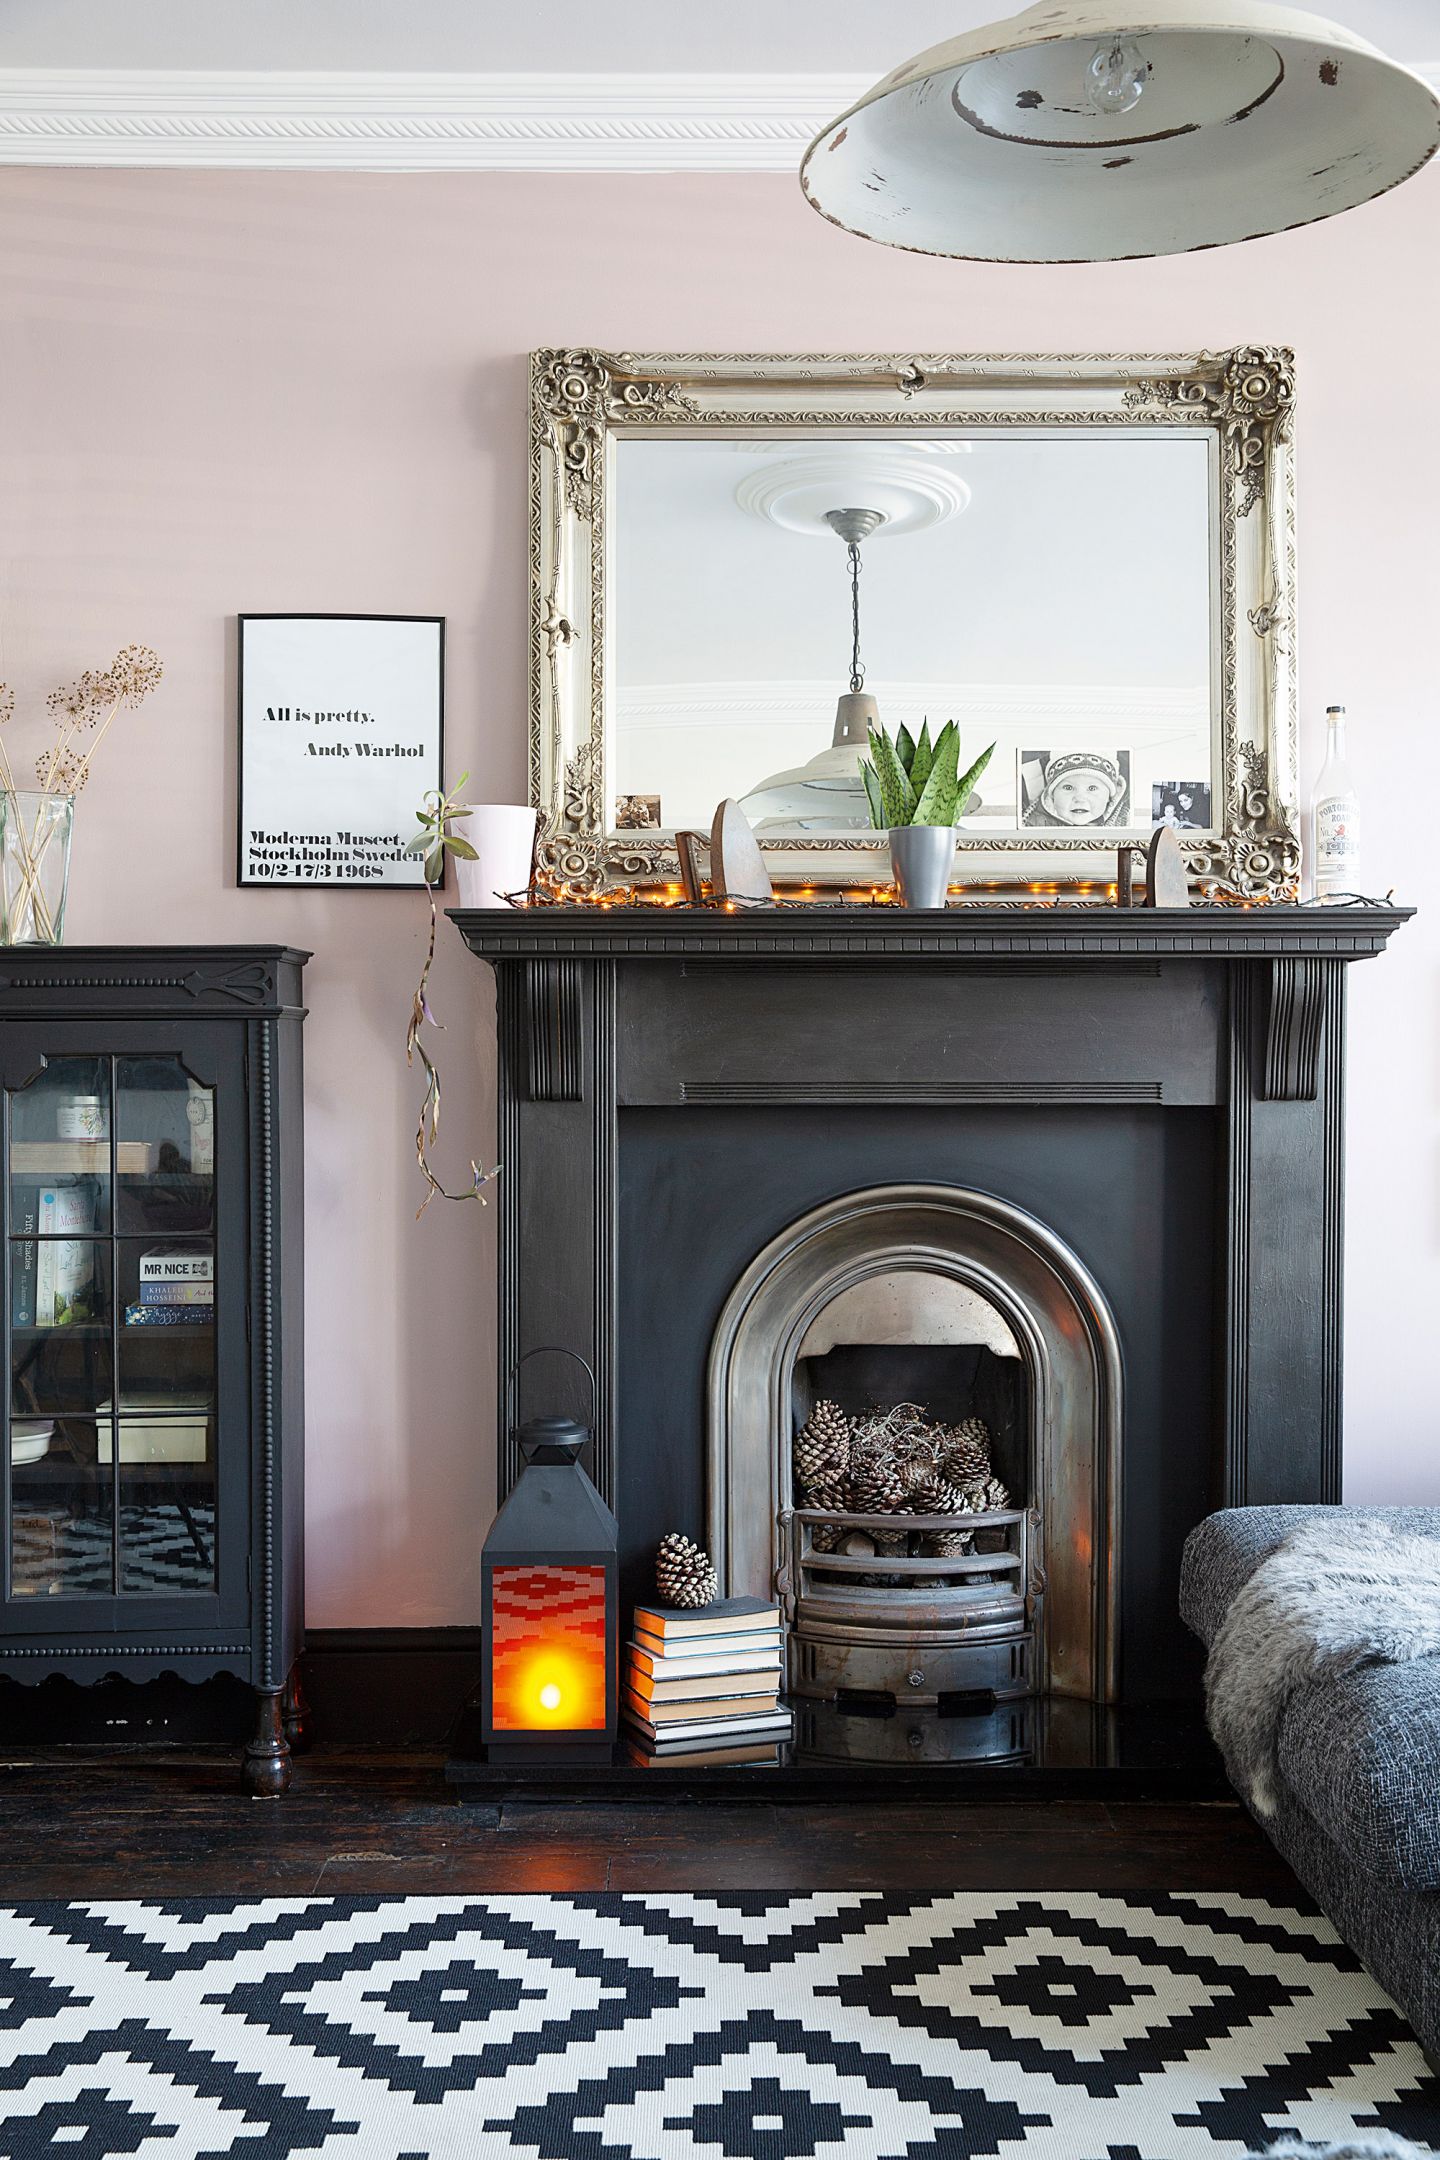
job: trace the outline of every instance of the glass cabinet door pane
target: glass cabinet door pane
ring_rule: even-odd
[[[120,1410],[206,1411],[215,1399],[215,1247],[209,1239],[156,1240],[126,1236],[117,1242],[117,1300],[123,1320],[120,1329]]]
[[[214,1592],[216,1581],[215,1421],[204,1412],[187,1416],[125,1408],[118,1420],[120,1496],[120,1588],[123,1594],[164,1596]]]
[[[38,1239],[10,1239],[11,1301],[11,1402],[16,1417],[56,1415],[93,1419],[97,1406],[112,1391],[111,1245],[108,1240],[51,1236]]]
[[[96,1425],[92,1419],[17,1417],[11,1421],[11,1594],[14,1598],[108,1596],[113,1593],[113,1481],[109,1466],[99,1463]]]
[[[117,1138],[117,1229],[122,1233],[178,1236],[211,1230],[214,1218],[215,1092],[189,1076],[177,1056],[116,1058]]]
[[[111,1108],[109,1058],[61,1057],[48,1060],[32,1080],[11,1092],[10,1225],[12,1234],[103,1233],[110,1228]]]

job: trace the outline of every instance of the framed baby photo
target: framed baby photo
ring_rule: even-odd
[[[1136,824],[1131,798],[1131,753],[1129,748],[1080,746],[1060,749],[1022,748],[1017,754],[1018,775],[1017,788],[1021,824],[1027,829],[1038,828],[1059,835],[1080,835],[1123,831]]]
[[[257,613],[238,617],[239,752],[237,878],[240,885],[368,890],[424,887],[423,860],[407,851],[425,795],[442,787],[444,744],[444,618],[433,617]]]

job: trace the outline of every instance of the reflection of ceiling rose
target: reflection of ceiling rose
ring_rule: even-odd
[[[804,457],[777,460],[758,467],[737,485],[735,500],[742,510],[798,533],[835,537],[825,518],[829,511],[858,504],[882,512],[886,522],[875,531],[874,540],[930,528],[962,513],[971,501],[971,489],[936,451],[953,454],[969,445],[947,444],[889,452],[853,445],[823,450]]]

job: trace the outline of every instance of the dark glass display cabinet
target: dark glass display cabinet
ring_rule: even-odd
[[[0,1673],[15,1680],[240,1676],[256,1691],[257,1717],[242,1771],[247,1791],[273,1797],[289,1784],[291,1747],[303,1742],[303,1708],[295,1676],[302,1638],[303,1424],[302,977],[306,954],[283,947],[83,948],[0,950],[0,1090],[8,1390]]]

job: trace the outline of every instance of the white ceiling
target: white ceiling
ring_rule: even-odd
[[[294,0],[0,0],[0,73],[6,68],[565,72],[884,73],[913,52],[1011,11],[999,0],[832,0],[633,0],[601,9],[588,0]],[[1428,61],[1440,56],[1440,13],[1435,0],[1341,0],[1335,12],[1348,26],[1406,62]]]

